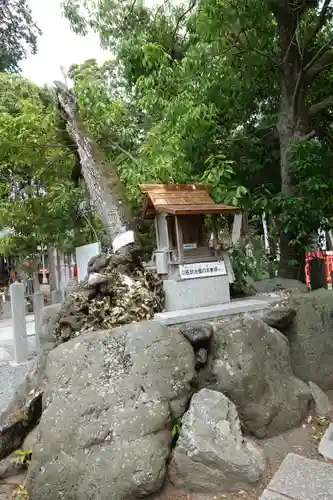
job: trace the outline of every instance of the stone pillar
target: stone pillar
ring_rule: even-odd
[[[14,359],[15,363],[22,363],[28,361],[28,341],[26,323],[25,303],[24,284],[17,282],[10,285],[11,306],[12,322],[13,337]]]
[[[52,292],[52,304],[56,304],[64,302],[63,301],[63,295],[62,290],[58,289],[53,291]]]
[[[36,346],[36,350],[38,354],[40,351],[40,341],[42,325],[41,322],[41,311],[44,307],[44,293],[42,292],[37,292],[33,294],[33,298],[34,320],[35,324]]]
[[[11,304],[10,299],[9,301],[3,302],[2,307],[2,311],[3,311],[2,315],[2,319],[6,319],[11,318]]]

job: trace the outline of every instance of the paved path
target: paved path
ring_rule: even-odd
[[[0,320],[0,362],[9,361],[13,361],[13,343],[12,320],[9,318]],[[35,332],[34,315],[27,315],[26,320],[28,340],[29,350],[32,355],[35,351]]]
[[[265,491],[260,500],[333,500],[333,468],[332,464],[302,457],[291,453],[286,458]]]

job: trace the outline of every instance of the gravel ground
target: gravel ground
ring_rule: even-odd
[[[32,366],[32,361],[20,365],[14,366],[8,363],[9,362],[0,363],[0,414],[6,407],[10,401],[15,391],[18,387],[24,380],[26,373],[30,371],[30,367]]]

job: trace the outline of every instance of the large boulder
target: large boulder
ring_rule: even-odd
[[[311,395],[308,386],[294,376],[291,367],[288,341],[283,334],[264,323],[260,318],[245,315],[237,319],[216,326],[209,360],[207,366],[199,373],[199,386],[219,391],[225,394],[235,403],[244,428],[259,437],[271,436],[276,435],[294,426],[298,425],[307,414]]]
[[[250,441],[243,438],[235,405],[224,395],[218,392],[207,389],[203,389],[193,396],[189,409],[183,417],[181,432],[173,454],[169,469],[169,476],[173,484],[184,490],[204,493],[239,490],[258,481],[265,469],[265,460],[263,456],[263,452]]]
[[[277,277],[255,281],[253,285],[254,290],[258,293],[270,293],[274,292],[285,291],[289,293],[297,291],[302,292],[309,292],[308,286],[303,283],[297,280],[292,279],[284,278],[277,276]]]
[[[287,329],[292,323],[296,315],[296,311],[294,309],[287,307],[273,307],[267,311],[263,314],[262,319],[265,323],[274,328],[278,329],[279,331],[283,331]]]
[[[0,413],[0,460],[6,457],[18,448],[27,435],[36,425],[41,415],[42,409],[42,396],[45,385],[45,375],[46,355],[40,357],[25,365],[21,366],[26,369],[23,377],[17,372],[18,381],[17,385],[13,391],[12,395],[5,403],[1,400],[2,405]],[[2,374],[1,383],[9,382],[4,374],[3,370],[6,366],[2,367]],[[22,367],[15,367],[16,369]]]
[[[144,321],[109,330],[89,332],[58,347],[49,354],[47,368],[48,385],[44,400],[45,407],[38,429],[38,441],[35,446],[27,480],[27,487],[31,498],[38,500],[52,499],[81,500],[134,500],[159,490],[165,479],[167,461],[171,450],[173,422],[185,412],[192,390],[192,382],[195,377],[195,361],[194,352],[190,344],[177,329],[167,328],[154,321]]]
[[[288,300],[289,306],[296,310],[297,314],[291,326],[284,332],[289,341],[292,366],[295,375],[302,380],[307,382],[311,381],[315,383],[324,390],[333,389],[333,291],[321,289],[310,293],[293,295]]]

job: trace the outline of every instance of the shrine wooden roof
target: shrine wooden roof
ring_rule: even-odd
[[[143,184],[139,186],[141,191],[145,197],[142,211],[144,217],[148,217],[155,216],[156,213],[167,213],[171,215],[181,215],[214,214],[229,213],[239,211],[239,208],[223,204],[216,204],[210,196],[211,190],[210,186],[206,185],[192,184]]]

